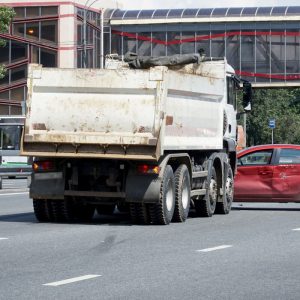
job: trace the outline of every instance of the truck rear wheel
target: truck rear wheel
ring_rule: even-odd
[[[216,207],[217,200],[218,194],[218,190],[216,172],[214,167],[213,166],[211,170],[211,174],[210,183],[208,189],[208,195],[205,200],[205,198],[200,200],[196,200],[194,201],[195,205],[195,209],[198,216],[205,217],[210,217],[214,214]],[[206,181],[205,180],[204,185],[206,185]]]
[[[177,222],[183,222],[187,219],[189,211],[190,205],[190,192],[191,188],[190,183],[190,177],[188,169],[186,165],[182,164],[177,169],[174,176],[175,178],[175,208],[173,217],[172,221]]]
[[[138,224],[149,224],[150,222],[149,208],[147,204],[137,203],[130,203],[129,210],[130,208],[130,216],[133,223]]]
[[[166,225],[170,223],[172,219],[174,213],[175,205],[175,183],[173,171],[171,166],[167,165],[164,172],[161,184],[160,191],[159,199],[158,203],[149,205],[150,215],[152,223],[162,225]]]
[[[66,221],[65,214],[65,205],[64,200],[51,200],[51,208],[53,216],[53,221],[56,222],[64,222]]]
[[[228,169],[225,184],[225,194],[226,195],[222,196],[222,200],[221,202],[217,202],[216,211],[216,213],[223,214],[227,214],[230,212],[232,203],[233,202],[234,188],[234,182],[232,169],[230,165],[229,164]]]
[[[47,202],[47,200],[35,199],[33,199],[33,206],[34,212],[36,219],[40,222],[48,222],[50,221],[49,216]]]

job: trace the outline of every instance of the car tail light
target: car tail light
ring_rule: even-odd
[[[34,161],[32,165],[33,171],[47,171],[54,170],[55,166],[54,167],[54,162],[52,161]]]
[[[143,174],[159,174],[160,170],[160,167],[155,165],[150,165],[144,164],[142,165],[138,165],[138,173]]]

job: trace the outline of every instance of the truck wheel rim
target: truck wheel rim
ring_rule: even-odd
[[[187,185],[186,180],[184,180],[183,188],[182,193],[182,205],[183,209],[186,209],[188,205],[189,199],[189,193],[188,191],[189,187]]]
[[[216,202],[217,194],[217,185],[216,180],[212,178],[210,184],[210,197],[211,201],[210,199],[211,204],[214,204],[215,200]]]
[[[168,211],[171,211],[173,206],[174,198],[172,186],[172,184],[170,180],[168,183],[168,188],[166,196],[166,206]]]
[[[233,180],[229,177],[228,176],[226,183],[226,193],[228,201],[230,202],[231,197],[232,199],[233,193]]]

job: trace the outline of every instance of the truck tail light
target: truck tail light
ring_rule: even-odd
[[[159,174],[160,170],[160,167],[155,165],[150,165],[144,164],[142,165],[138,165],[138,173],[143,174]]]
[[[33,171],[47,171],[54,170],[54,162],[52,161],[34,161],[32,165]]]

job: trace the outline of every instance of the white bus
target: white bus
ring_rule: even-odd
[[[25,117],[23,116],[0,116],[0,177],[4,176],[13,177],[22,176],[30,174],[31,170],[31,164],[28,157],[20,156],[20,141],[22,133]]]

